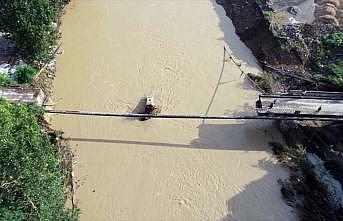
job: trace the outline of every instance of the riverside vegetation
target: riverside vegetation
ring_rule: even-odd
[[[43,110],[37,106],[17,104],[12,104],[0,99],[0,206],[0,220],[78,220],[78,208],[66,209],[67,187],[71,171],[70,165],[66,167],[65,156],[56,138],[56,132],[47,127],[47,123],[43,119]],[[0,8],[0,31],[4,37],[10,41],[15,47],[17,55],[28,64],[17,66],[14,79],[4,75],[0,75],[0,86],[20,86],[31,87],[38,69],[53,58],[53,49],[58,38],[58,31],[54,24],[58,24],[62,9],[70,0],[2,0]]]
[[[38,119],[42,118],[43,112],[41,108],[36,106],[28,106],[20,104],[12,105],[0,98],[0,156],[0,220],[77,220],[77,210],[71,210],[65,209],[66,193],[64,185],[67,181],[68,170],[61,170],[60,165],[62,159],[57,149],[51,141],[51,137],[46,133],[41,131],[42,127],[38,123]]]
[[[37,69],[42,68],[42,66],[53,58],[53,49],[56,44],[58,37],[58,31],[56,27],[59,22],[58,20],[63,8],[70,0],[39,0],[35,1],[23,0],[2,0],[0,8],[0,33],[14,45],[17,53],[29,64],[22,66],[20,66],[17,78],[12,81],[6,76],[0,76],[0,86],[8,86],[18,84],[32,83],[34,75],[37,73]]]

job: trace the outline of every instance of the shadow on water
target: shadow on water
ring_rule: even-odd
[[[132,114],[133,113],[137,114],[144,113],[146,101],[146,97],[142,97],[139,101],[135,108],[132,110]]]
[[[144,114],[145,110],[146,102],[146,97],[142,97],[139,101],[135,108],[131,111],[131,113],[138,114]],[[125,118],[126,121],[131,121],[142,120],[142,118]]]
[[[267,147],[265,143],[257,141],[259,136],[266,136],[266,130],[263,128],[259,128],[257,121],[242,121],[242,123],[232,124],[200,124],[198,128],[198,137],[189,143],[180,143],[160,142],[136,140],[124,140],[108,138],[71,137],[67,139],[76,142],[89,142],[96,143],[119,144],[142,146],[147,146],[161,148],[161,147],[180,148],[208,149],[221,150],[230,150],[253,151],[261,151],[266,150]],[[238,136],[241,139],[237,139]]]
[[[251,67],[255,68],[259,68],[258,62],[252,54],[249,48],[241,41],[239,37],[235,32],[235,28],[230,18],[226,16],[224,8],[220,5],[216,3],[216,0],[211,0],[212,5],[213,9],[216,13],[219,19],[218,25],[224,36],[217,40],[225,42],[225,47],[228,48],[227,53],[229,53],[238,65],[242,65],[242,67],[251,68]],[[244,78],[243,84],[242,82],[237,83],[234,87],[238,87],[243,89],[250,90],[254,88],[254,87],[248,79]],[[233,61],[228,60],[229,63]]]
[[[222,65],[218,80],[214,91],[209,104],[206,110],[205,114],[206,116],[209,112],[213,103],[215,97],[217,93],[218,89],[221,84],[222,77],[224,72],[226,60],[226,50],[224,46],[223,48],[223,56]],[[203,119],[202,123],[204,124],[205,119],[204,121]]]
[[[219,19],[220,20],[218,25],[221,30],[222,31],[224,36],[223,37],[218,39],[218,40],[223,41],[225,42],[227,47],[231,50],[231,54],[234,58],[239,60],[242,61],[242,65],[256,67],[256,59],[251,55],[251,51],[246,47],[239,37],[235,32],[235,28],[232,22],[226,15],[225,11],[221,5],[217,4],[215,0],[212,0],[211,2],[213,6],[213,9],[216,13]]]
[[[256,114],[256,110],[254,105],[248,102],[246,102],[242,105],[238,106],[239,108],[233,111],[231,109],[227,109],[225,110],[224,115],[242,116],[247,115],[254,115]]]
[[[222,31],[224,35],[223,37],[217,40],[224,41],[226,45],[223,49],[223,55],[221,71],[220,71],[217,83],[205,113],[207,115],[209,112],[215,99],[217,93],[220,86],[228,83],[232,83],[233,81],[226,82],[222,82],[223,73],[228,62],[233,62],[227,57],[232,56],[235,60],[237,59],[242,62],[246,66],[256,66],[256,60],[251,56],[249,56],[251,52],[249,50],[241,41],[235,32],[235,29],[230,19],[226,15],[224,10],[221,6],[217,4],[215,0],[211,0],[214,9],[220,21],[219,26]],[[253,88],[252,84],[246,79],[241,83],[236,83],[239,85],[233,85],[233,87],[239,87],[243,89],[247,89],[248,90]],[[254,108],[249,108],[246,103],[243,108],[245,109],[241,112],[242,111],[237,111],[233,113],[234,115],[245,114],[254,114]],[[233,114],[228,111],[226,111],[225,114]],[[227,51],[225,47],[229,48],[231,52]],[[204,125],[205,120],[201,121]],[[251,59],[248,58],[251,57]]]
[[[253,220],[257,221],[278,220],[292,220],[287,205],[282,202],[281,196],[277,182],[278,176],[282,169],[274,163],[267,160],[259,160],[257,167],[266,172],[265,176],[244,186],[242,191],[232,198],[227,201],[227,215],[220,220],[225,221],[230,221]],[[266,150],[266,146],[260,143],[258,136],[270,136],[272,141],[273,137],[268,134],[267,130],[275,130],[272,128],[263,129],[254,122],[249,121],[249,125],[243,124],[239,125],[233,125],[232,129],[229,125],[217,125],[213,128],[207,124],[201,125],[199,129],[199,143],[211,143],[218,148],[217,141],[223,138],[223,132],[228,138],[229,149],[252,150],[256,150],[261,151]],[[230,50],[233,57],[241,62],[245,66],[256,67],[257,62],[251,55],[250,51],[239,38],[231,21],[226,15],[224,9],[213,0],[211,0],[213,7],[219,19],[219,26],[225,36],[217,40],[224,41],[227,46]],[[241,111],[236,111],[232,115],[243,115],[254,111],[250,104],[244,103]],[[244,89],[252,89],[251,83],[246,80],[243,84],[235,85]],[[227,109],[225,114],[232,114]],[[260,128],[259,132],[256,131]]]
[[[222,82],[222,79],[225,68],[225,64],[229,61],[226,58],[227,52],[225,47],[223,47],[223,54],[222,65],[218,80],[216,84],[216,86],[211,97],[209,104],[205,112],[205,114],[206,116],[209,112],[212,106],[217,93],[219,88],[219,86],[229,83],[233,82],[234,81],[230,81]],[[205,118],[202,122],[203,125],[205,122]]]
[[[263,159],[258,161],[257,167],[266,172],[265,176],[244,186],[242,191],[237,195],[230,199],[226,202],[228,211],[227,215],[220,220],[223,221],[241,221],[245,220],[264,221],[271,221],[296,220],[294,214],[290,214],[288,209],[291,209],[281,200],[281,195],[277,181],[280,177],[279,176],[281,168],[277,168],[277,165],[273,162],[267,159]]]

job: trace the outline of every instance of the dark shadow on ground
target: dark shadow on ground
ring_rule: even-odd
[[[3,37],[2,37],[0,33],[0,64],[7,61],[10,57],[15,55],[15,53],[14,46],[7,40]]]
[[[257,167],[267,172],[262,178],[252,182],[244,187],[244,190],[234,197],[227,201],[228,215],[222,218],[221,221],[247,221],[251,220],[258,221],[268,221],[275,220],[279,221],[286,220],[292,220],[296,217],[289,217],[291,208],[286,205],[282,200],[282,198],[277,181],[281,177],[277,177],[283,173],[281,168],[278,167],[275,163],[265,159],[259,161]]]

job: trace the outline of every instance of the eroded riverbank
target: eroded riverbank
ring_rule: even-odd
[[[144,122],[119,119],[55,116],[52,121],[55,128],[64,130],[77,156],[75,171],[79,186],[76,195],[81,212],[81,220],[268,220],[294,220],[294,216],[282,200],[276,179],[288,176],[286,172],[275,163],[267,143],[281,139],[275,128],[269,122],[245,121],[211,121],[153,120]],[[63,55],[58,57],[55,100],[62,99],[56,108],[119,112],[133,111],[141,98],[147,95],[153,95],[164,113],[222,114],[234,112],[238,113],[250,111],[248,107],[254,105],[257,94],[241,76],[236,66],[223,58],[223,46],[227,45],[236,59],[242,62],[244,71],[259,72],[259,67],[251,53],[238,38],[230,21],[221,7],[210,1],[74,1],[69,7],[63,21]]]

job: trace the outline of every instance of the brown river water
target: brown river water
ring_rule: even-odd
[[[75,175],[78,182],[76,193],[77,204],[81,211],[81,220],[264,220],[294,220],[295,216],[281,198],[277,179],[287,177],[287,172],[277,165],[268,146],[269,141],[280,141],[281,137],[270,121],[179,120],[155,119],[142,122],[138,120],[57,115],[52,117],[54,128],[64,130],[76,155]],[[239,39],[230,20],[226,17],[223,9],[214,2],[205,0],[135,1],[86,0],[72,2],[68,7],[63,20],[63,46],[64,54],[59,57],[57,63],[57,77],[55,81],[55,101],[60,100],[55,109],[66,109],[115,112],[133,112],[142,97],[150,95],[154,97],[157,104],[162,106],[162,114],[249,114],[258,94],[241,75],[239,69],[229,60],[223,58],[223,46],[225,45],[245,71],[256,72],[260,70],[252,54]]]

